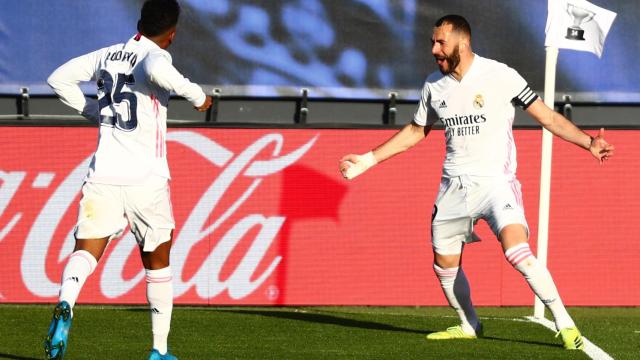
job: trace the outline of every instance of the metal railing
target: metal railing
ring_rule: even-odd
[[[301,89],[299,96],[268,97],[224,96],[219,89],[212,89],[213,105],[206,113],[199,113],[185,100],[177,97],[171,99],[168,111],[168,124],[172,127],[186,127],[315,128],[398,128],[412,120],[417,104],[417,100],[399,99],[397,93],[391,91],[386,98],[368,99],[320,98],[309,98],[307,89]],[[22,88],[19,94],[7,95],[0,95],[0,125],[19,126],[92,126],[91,122],[64,105],[53,95],[38,95],[32,96],[27,88]],[[601,127],[627,129],[640,129],[640,104],[614,103],[573,102],[571,96],[565,94],[560,101],[556,102],[556,110],[570,119],[576,118],[577,124],[582,127],[593,128]],[[521,111],[516,111],[515,128],[539,128],[540,126]]]

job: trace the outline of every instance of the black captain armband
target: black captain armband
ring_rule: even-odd
[[[512,99],[512,103],[516,106],[518,106],[525,110],[538,98],[538,95],[527,85],[517,96]]]

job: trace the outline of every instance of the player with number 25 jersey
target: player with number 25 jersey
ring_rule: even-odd
[[[133,185],[140,184],[153,175],[170,178],[166,157],[165,137],[167,106],[171,90],[185,98],[197,107],[205,103],[205,95],[201,88],[184,77],[173,67],[171,55],[144,36],[137,34],[126,43],[110,46],[73,59],[58,68],[47,80],[64,103],[74,108],[88,118],[100,122],[100,136],[97,150],[85,181],[118,185]],[[98,88],[98,100],[85,97],[77,85],[81,81],[96,80]]]
[[[138,244],[145,273],[146,293],[150,311],[153,347],[147,360],[178,360],[169,350],[167,343],[173,305],[172,273],[169,261],[175,222],[173,217],[169,187],[170,176],[166,156],[167,106],[172,91],[190,101],[198,111],[206,111],[211,105],[211,96],[206,96],[201,88],[184,77],[173,66],[171,57],[166,50],[174,40],[181,7],[176,0],[146,0],[141,10],[141,16],[137,27],[138,33],[126,42],[97,50],[69,61],[54,71],[47,81],[62,101],[98,124],[100,129],[98,144],[83,185],[76,226],[74,232],[76,243],[62,274],[62,281],[58,299],[44,344],[47,359],[62,359],[68,348],[74,306],[85,281],[93,273],[109,242],[122,234],[128,226]],[[78,83],[94,80],[97,86],[97,100],[85,96]],[[102,357],[113,357],[105,352]]]

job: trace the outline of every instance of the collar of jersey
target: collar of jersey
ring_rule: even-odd
[[[137,33],[128,41],[130,42],[134,42],[139,46],[144,48],[153,49],[160,49],[160,48],[157,44],[141,34],[139,40],[135,40],[136,36],[137,37]]]
[[[476,71],[475,69],[479,67],[478,63],[482,61],[482,57],[481,57],[477,54],[474,53],[474,57],[470,66],[467,72],[459,82],[452,74],[448,74],[451,80],[452,80],[457,83],[460,83],[468,81],[467,79],[475,73]]]

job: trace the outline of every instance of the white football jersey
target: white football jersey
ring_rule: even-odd
[[[460,82],[451,75],[444,75],[439,72],[431,74],[426,80],[419,105],[414,117],[414,122],[422,126],[431,125],[440,120],[445,126],[446,154],[443,166],[443,175],[449,177],[465,175],[478,176],[504,176],[508,178],[515,178],[516,166],[516,150],[512,129],[516,104],[525,109],[537,99],[537,95],[530,89],[526,81],[513,69],[499,62],[475,55],[471,66]]]
[[[166,155],[166,129],[167,107],[171,91],[187,99],[195,106],[203,105],[206,96],[201,88],[184,77],[173,66],[170,54],[139,33],[126,43],[113,45],[70,60],[54,71],[47,81],[64,103],[79,111],[82,115],[99,123],[100,127],[98,145],[85,180],[91,182],[118,185],[141,185],[152,176],[170,178]],[[98,100],[85,97],[79,86],[79,82],[95,80],[98,88]]]

